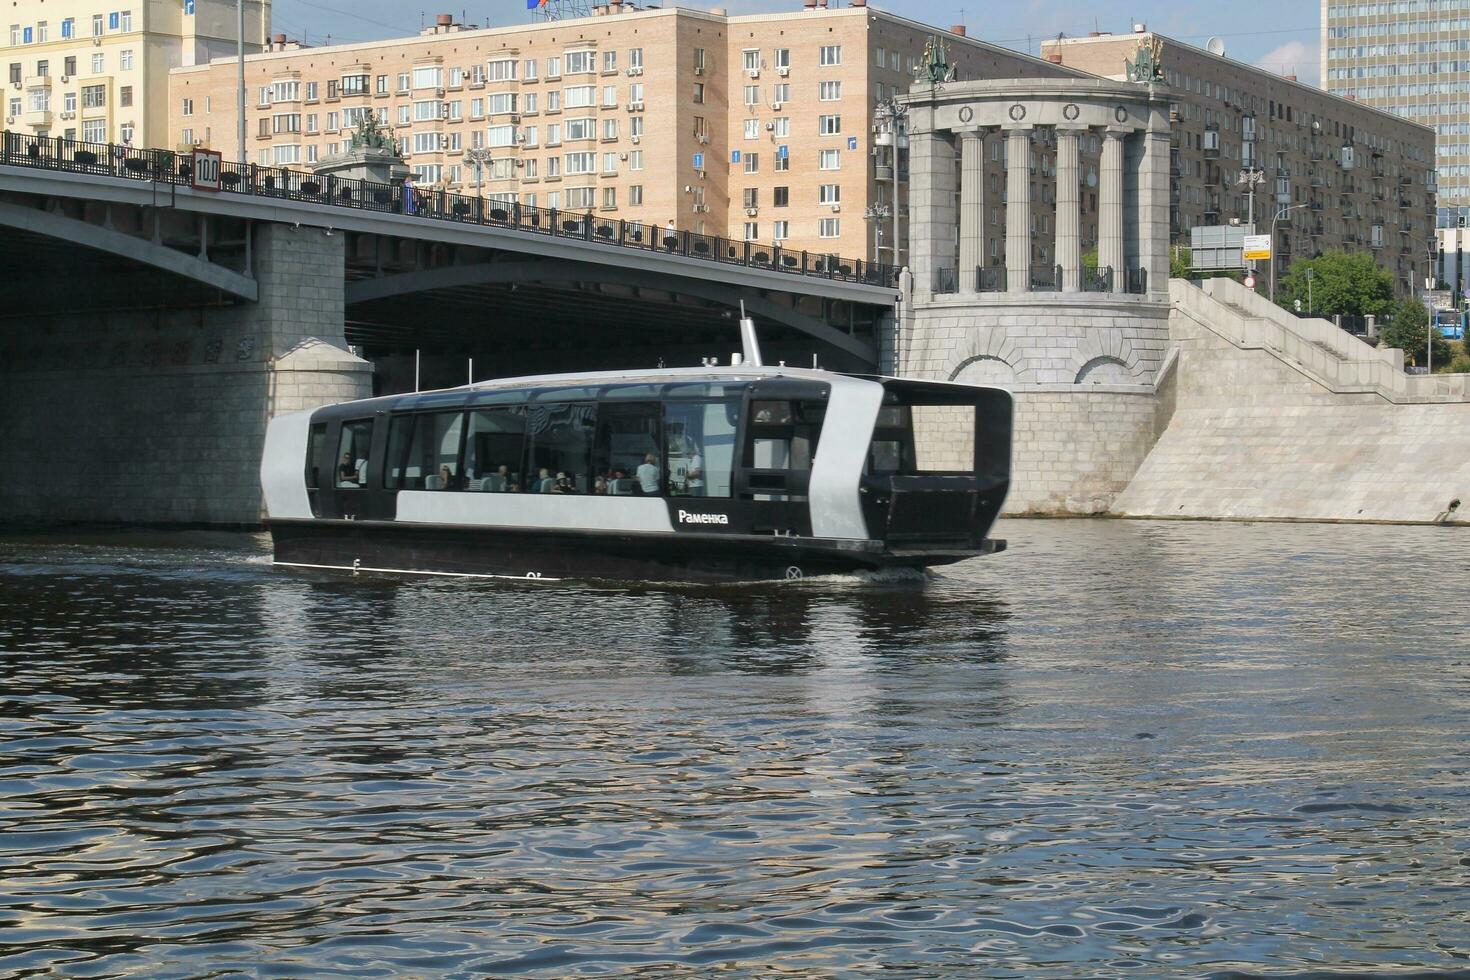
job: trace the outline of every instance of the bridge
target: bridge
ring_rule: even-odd
[[[408,206],[398,185],[326,177],[285,169],[224,164],[212,189],[203,188],[184,154],[2,133],[0,139],[0,257],[8,271],[0,317],[0,406],[25,434],[0,452],[8,471],[37,475],[73,469],[82,457],[108,472],[107,487],[69,489],[65,501],[22,478],[0,492],[0,516],[250,525],[258,513],[257,455],[265,421],[274,413],[347,398],[524,373],[690,364],[736,349],[735,319],[742,304],[757,321],[769,357],[848,370],[877,369],[890,348],[898,290],[893,267],[614,219],[595,213],[500,205],[473,197],[434,192]]]

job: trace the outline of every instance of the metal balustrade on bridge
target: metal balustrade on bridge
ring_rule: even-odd
[[[973,271],[973,291],[977,293],[1004,293],[1008,291],[1007,267],[1003,265],[977,266]],[[1063,292],[1063,271],[1060,265],[1032,267],[1029,271],[1029,292]],[[1081,271],[1081,293],[1114,293],[1114,273],[1110,267],[1097,268],[1084,266]],[[932,278],[932,290],[937,296],[962,293],[961,270],[951,268],[935,269]],[[1147,271],[1141,267],[1125,269],[1125,293],[1139,295],[1147,293]]]
[[[719,263],[837,281],[894,287],[900,270],[896,266],[795,249],[598,216],[592,212],[537,207],[416,187],[406,194],[405,185],[319,175],[285,168],[223,163],[220,175],[220,192],[281,199],[343,208],[502,228],[533,234],[582,240],[618,248],[661,252]],[[173,151],[0,132],[0,165],[38,168],[97,176],[147,180],[153,183],[188,187],[194,182],[190,157]]]

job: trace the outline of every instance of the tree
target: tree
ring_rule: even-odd
[[[1383,346],[1400,348],[1404,351],[1406,362],[1419,366],[1426,365],[1431,341],[1428,312],[1423,303],[1416,299],[1406,299],[1397,304],[1392,317],[1384,326],[1381,332]],[[1449,367],[1451,356],[1450,345],[1436,329],[1432,336],[1433,363],[1443,368]]]
[[[1330,251],[1315,258],[1294,262],[1286,275],[1277,282],[1276,302],[1285,309],[1294,311],[1294,301],[1300,299],[1304,311],[1309,307],[1314,314],[1329,316],[1340,314],[1346,316],[1383,315],[1391,311],[1394,302],[1393,279],[1390,273],[1378,268],[1370,254],[1358,252]],[[1309,290],[1307,271],[1313,272]]]
[[[1176,247],[1171,250],[1170,273],[1170,278],[1187,278],[1191,277],[1192,259],[1191,249],[1184,247]]]

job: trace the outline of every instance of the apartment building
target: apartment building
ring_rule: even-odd
[[[1436,0],[1419,3],[1345,3],[1321,0],[1321,66],[1323,85],[1330,92],[1382,109],[1432,129],[1437,136],[1439,224],[1448,226],[1470,217],[1470,0]]]
[[[121,142],[161,146],[169,143],[168,72],[173,67],[203,63],[236,50],[237,16],[234,0],[12,0],[7,23],[0,22],[7,44],[0,51],[0,62],[6,69],[4,129],[15,132],[98,142]],[[246,51],[261,51],[269,22],[270,0],[250,0],[246,5]]]
[[[859,258],[894,260],[891,220],[867,216],[892,206],[892,148],[874,146],[874,106],[908,87],[930,36],[942,33],[961,78],[1056,76],[1069,70],[855,2],[842,8],[794,0],[790,12],[742,16],[683,8],[656,9],[609,1],[589,17],[476,30],[445,14],[417,37],[308,49],[276,37],[267,51],[247,59],[248,162],[308,168],[346,145],[353,127],[369,112],[393,129],[418,182],[507,202],[574,210],[662,226],[670,220],[689,230]],[[235,64],[217,62],[176,69],[169,77],[170,143],[208,145],[236,156]],[[899,202],[906,202],[907,155],[898,150]],[[900,207],[900,238],[906,242],[906,207]]]
[[[1421,125],[1369,105],[1262,70],[1161,35],[1138,31],[1124,35],[1096,34],[1045,43],[1042,56],[1061,65],[1121,81],[1140,44],[1161,41],[1167,84],[1177,95],[1171,113],[1173,124],[1171,233],[1177,243],[1187,244],[1191,227],[1254,220],[1263,233],[1279,210],[1293,208],[1281,218],[1276,247],[1280,263],[1336,248],[1373,250],[1381,267],[1394,272],[1401,292],[1420,288],[1430,265],[1434,237],[1436,181],[1434,132]],[[1252,182],[1241,183],[1243,171],[1256,175]]]

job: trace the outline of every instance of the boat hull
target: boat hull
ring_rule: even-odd
[[[1002,550],[1005,542],[985,541],[980,548],[930,549],[889,552],[876,541],[827,541],[798,537],[687,533],[663,534],[573,531],[369,521],[306,520],[269,522],[276,564],[285,566],[375,572],[530,579],[594,579],[703,582],[776,580],[947,564]]]

